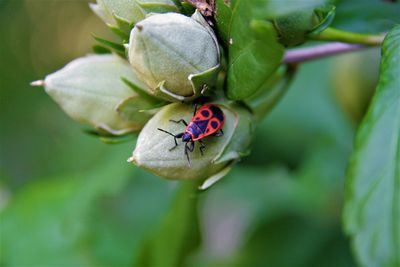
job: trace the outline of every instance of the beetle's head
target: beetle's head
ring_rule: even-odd
[[[184,133],[182,137],[182,141],[185,142],[190,142],[192,139],[191,135],[188,133]]]

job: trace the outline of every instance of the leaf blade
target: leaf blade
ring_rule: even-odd
[[[227,92],[228,98],[235,100],[241,100],[250,96],[256,92],[269,77],[276,71],[280,64],[283,56],[284,50],[283,46],[278,43],[276,32],[271,22],[260,20],[256,20],[254,15],[256,6],[254,2],[237,0],[231,6],[232,12],[229,24],[224,26],[225,30],[224,36],[229,35],[229,42],[228,83],[228,87]]]
[[[125,47],[121,44],[110,41],[96,36],[93,36],[96,41],[107,48],[111,49],[117,53],[119,55],[124,58],[125,54]]]
[[[327,4],[333,1],[327,0],[312,0],[304,1],[282,0],[278,1],[262,0],[255,0],[254,3],[255,9],[255,13],[258,18],[271,19],[276,18],[282,16],[288,15],[291,13],[296,12],[300,10],[311,9]]]
[[[356,137],[355,150],[350,161],[346,187],[346,198],[344,214],[344,225],[348,234],[353,238],[353,246],[361,265],[376,266],[396,266],[400,265],[400,214],[400,92],[399,88],[400,80],[400,67],[398,63],[400,59],[400,27],[396,26],[388,35],[383,44],[382,50],[381,75],[378,85],[376,94],[366,116],[361,125]]]

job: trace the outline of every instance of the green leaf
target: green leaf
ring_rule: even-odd
[[[388,31],[396,25],[400,23],[400,3],[398,2],[377,0],[344,0],[338,1],[337,8],[337,13],[332,26],[339,29],[368,33],[380,33]]]
[[[225,45],[228,46],[230,35],[230,27],[232,15],[232,11],[230,7],[230,1],[220,0],[216,0],[215,5],[215,12],[216,28],[218,33],[218,37],[222,39]]]
[[[352,238],[354,248],[360,264],[364,266],[400,266],[400,260],[400,132],[400,26],[396,26],[387,36],[383,44],[380,77],[376,93],[367,114],[359,128],[355,143],[355,150],[350,161],[346,187],[347,193],[344,214],[344,223],[347,232]]]
[[[125,57],[125,47],[121,44],[116,43],[96,36],[93,36],[95,40],[99,42],[101,44],[107,47],[112,49],[113,50],[119,55],[122,57]]]
[[[146,113],[143,111],[152,110],[156,108],[155,104],[144,99],[139,96],[132,96],[127,98],[120,103],[116,106],[116,110],[121,117],[122,118],[128,121],[134,121],[143,125],[154,115],[149,112]]]
[[[101,132],[91,129],[83,129],[83,132],[91,136],[96,137],[101,141],[108,144],[117,144],[129,142],[136,140],[136,136],[129,134],[118,136],[106,133]]]
[[[141,84],[131,69],[128,63],[115,55],[96,55],[77,59],[68,64],[66,67],[46,77],[44,83],[46,91],[61,107],[67,114],[77,121],[116,135],[123,134],[141,129],[144,123],[142,118],[132,118],[128,120],[121,118],[115,109],[123,100],[137,95],[119,78],[122,76],[139,84]]]
[[[184,266],[188,256],[200,245],[200,234],[198,214],[197,208],[198,204],[198,191],[199,181],[185,181],[180,183],[180,188],[177,193],[168,213],[164,219],[158,230],[154,232],[154,235],[142,249],[140,256],[135,266],[144,267],[174,266],[177,267]]]
[[[129,33],[111,24],[107,24],[107,25],[113,33],[120,37],[124,43],[129,41]]]
[[[294,12],[302,11],[308,9],[313,9],[317,7],[322,6],[333,1],[330,0],[310,0],[304,1],[296,0],[298,1],[288,0],[281,0],[277,1],[271,0],[252,0],[255,12],[255,15],[259,18],[268,19],[272,19],[287,15]]]
[[[253,20],[254,16],[253,12],[256,5],[251,1],[242,1],[238,0],[231,3],[232,16],[229,25],[222,27],[230,30],[223,35],[228,36],[229,47],[228,72],[227,94],[230,99],[239,100],[249,97],[256,92],[277,69],[280,65],[284,50],[282,46],[278,43],[276,33],[272,23],[261,20]]]
[[[129,80],[123,77],[122,76],[121,80],[138,95],[142,98],[150,103],[156,104],[159,103],[163,103],[163,101],[151,95],[143,88],[144,84],[137,85],[135,82]]]
[[[110,54],[112,53],[110,49],[107,48],[100,45],[94,45],[92,48],[94,53],[99,54]]]

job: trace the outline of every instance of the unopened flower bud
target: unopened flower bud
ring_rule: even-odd
[[[279,41],[284,45],[288,47],[299,45],[305,42],[310,34],[313,32],[319,32],[324,30],[332,22],[335,12],[334,6],[327,6],[320,8],[295,12],[291,14],[274,20],[274,24],[276,29],[279,36]]]
[[[169,120],[178,120],[183,119],[189,123],[193,115],[193,108],[189,105],[178,103],[174,103],[164,107],[145,125],[140,134],[133,155],[129,160],[137,165],[146,169],[161,177],[169,179],[204,179],[226,174],[231,165],[249,152],[249,146],[252,138],[253,128],[253,119],[251,113],[246,109],[238,105],[218,104],[225,116],[225,123],[223,128],[224,136],[207,136],[201,139],[206,147],[202,156],[200,149],[200,143],[196,140],[193,152],[188,152],[190,164],[185,153],[185,142],[181,138],[177,139],[178,146],[170,151],[170,149],[175,146],[174,137],[158,129],[162,129],[175,135],[184,132],[185,128],[184,124],[178,124]]]
[[[150,87],[150,93],[157,96],[170,101],[184,101],[191,100],[205,92],[205,89],[214,86],[219,66],[219,48],[217,40],[212,30],[200,14],[196,12],[191,18],[180,14],[175,13],[157,14],[149,16],[144,20],[136,24],[131,33],[129,47],[129,60],[138,77]]]
[[[90,4],[91,9],[106,23],[111,25],[116,26],[122,22],[126,24],[132,25],[145,18],[147,14],[154,12],[158,13],[175,12],[179,11],[177,7],[172,0],[97,0],[97,4]]]
[[[131,89],[121,78],[131,82],[139,86],[145,86],[137,78],[126,61],[115,55],[94,55],[77,59],[71,62],[62,69],[54,73],[47,76],[44,81],[34,82],[33,85],[44,85],[46,91],[61,107],[70,117],[77,121],[91,126],[98,130],[116,135],[120,135],[129,132],[140,130],[147,121],[151,118],[152,114],[143,111],[152,109],[155,103],[141,97]]]

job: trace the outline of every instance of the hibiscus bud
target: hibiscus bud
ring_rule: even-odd
[[[175,146],[174,138],[166,133],[157,129],[159,128],[174,134],[184,132],[185,128],[184,124],[179,124],[169,121],[183,119],[189,123],[193,115],[193,107],[189,105],[180,103],[174,103],[162,108],[145,126],[142,130],[138,138],[137,144],[132,157],[128,160],[139,166],[144,168],[161,177],[169,179],[205,179],[226,174],[230,167],[243,156],[248,154],[253,131],[253,119],[251,113],[246,109],[236,104],[217,104],[221,109],[225,116],[225,123],[223,128],[224,136],[207,136],[201,139],[206,146],[203,155],[201,155],[199,141],[195,142],[195,146],[193,152],[189,152],[190,164],[184,152],[185,144],[182,139],[178,139],[178,146],[170,151],[170,149]]]
[[[279,36],[279,41],[284,45],[288,47],[299,45],[305,42],[308,38],[310,34],[316,34],[322,31],[327,28],[332,21],[334,17],[335,13],[335,7],[330,5],[314,9],[298,11],[286,16],[275,19],[274,22],[275,27]]]
[[[93,55],[74,60],[58,71],[47,76],[44,81],[33,82],[32,85],[43,85],[46,91],[60,106],[70,117],[77,121],[91,126],[97,130],[115,135],[119,135],[140,130],[144,125],[152,116],[151,112],[144,112],[147,110],[151,110],[159,104],[152,100],[141,96],[131,89],[123,79],[138,88],[145,87],[138,79],[131,69],[128,62],[115,55]]]
[[[173,0],[97,0],[96,4],[93,3],[89,4],[91,9],[106,23],[113,26],[121,26],[121,24],[125,24],[132,25],[145,18],[147,14],[154,12],[160,13],[171,12],[177,12],[179,11]]]
[[[217,40],[212,30],[200,14],[196,12],[191,18],[180,14],[175,13],[157,14],[149,16],[144,20],[136,24],[131,33],[129,47],[129,60],[133,69],[139,78],[148,85],[151,94],[162,98],[169,101],[189,101],[205,93],[205,91],[215,85],[217,73],[219,66],[220,53]]]

